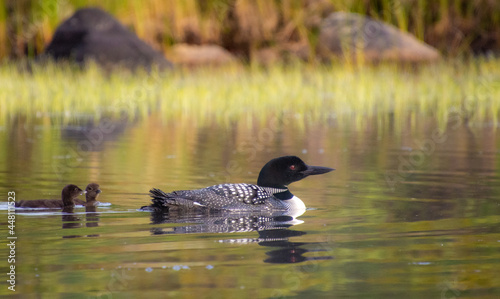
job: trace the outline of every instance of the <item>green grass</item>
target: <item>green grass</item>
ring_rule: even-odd
[[[133,118],[145,117],[156,110],[165,121],[184,119],[198,123],[246,121],[265,121],[272,117],[285,116],[301,123],[334,121],[341,123],[348,121],[362,122],[365,117],[388,118],[391,114],[398,124],[417,117],[435,117],[441,124],[445,124],[451,112],[459,113],[460,117],[472,124],[491,122],[497,127],[500,110],[500,60],[480,58],[466,62],[451,61],[409,69],[392,65],[368,66],[357,67],[345,64],[314,66],[303,64],[266,68],[234,66],[214,69],[178,70],[163,74],[133,74],[126,72],[102,73],[98,67],[90,66],[84,72],[68,66],[60,66],[52,64],[35,66],[31,72],[21,71],[13,64],[0,65],[0,125],[4,125],[20,116],[25,117],[28,121],[58,124],[91,119],[96,121],[103,117],[120,117],[124,113]]]

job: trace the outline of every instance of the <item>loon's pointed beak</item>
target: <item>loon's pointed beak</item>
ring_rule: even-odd
[[[100,189],[95,192],[98,194],[102,192],[102,191]]]
[[[327,167],[317,166],[310,166],[308,165],[306,170],[302,171],[303,174],[307,176],[312,175],[317,175],[327,173],[332,171],[335,170],[335,169]]]

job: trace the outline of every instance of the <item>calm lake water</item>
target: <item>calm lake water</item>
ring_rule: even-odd
[[[8,191],[14,191],[17,199],[58,198],[63,185],[72,183],[84,188],[90,181],[99,183],[103,192],[99,199],[110,204],[90,213],[78,207],[72,215],[56,211],[16,211],[16,293],[7,289],[8,246],[0,246],[0,268],[3,275],[0,295],[13,295],[24,298],[385,298],[500,298],[500,132],[489,123],[465,125],[452,115],[447,124],[439,124],[430,117],[409,116],[407,123],[395,123],[390,116],[339,123],[334,120],[326,123],[305,122],[292,116],[272,117],[267,121],[210,122],[198,123],[185,119],[165,120],[153,115],[135,121],[103,120],[99,122],[81,120],[55,126],[46,118],[26,119],[19,116],[0,129],[0,201],[6,202]],[[157,215],[136,210],[149,203],[148,190],[155,186],[166,191],[199,188],[225,182],[255,182],[261,167],[270,159],[284,155],[298,155],[308,164],[337,168],[333,172],[290,184],[291,191],[305,202],[309,210],[296,220],[219,215],[213,217]],[[8,243],[7,210],[1,212],[0,236]]]

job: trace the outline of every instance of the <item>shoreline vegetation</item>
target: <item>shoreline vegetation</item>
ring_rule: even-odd
[[[452,113],[459,115],[462,121],[470,125],[499,127],[500,107],[500,59],[478,57],[469,59],[456,59],[410,67],[387,64],[359,66],[347,63],[322,64],[314,65],[298,62],[294,64],[282,65],[276,64],[269,67],[235,64],[217,68],[179,69],[167,72],[135,73],[123,71],[106,72],[92,63],[83,70],[68,64],[56,64],[49,62],[41,64],[33,64],[30,70],[20,70],[18,63],[5,63],[0,66],[0,127],[21,119],[31,123],[54,125],[88,122],[98,122],[103,118],[118,119],[126,115],[129,120],[146,117],[154,111],[166,122],[183,120],[201,124],[219,123],[228,124],[240,121],[263,122],[275,117],[291,119],[298,122],[323,123],[361,123],[364,118],[375,117],[383,121],[390,117],[395,124],[402,124],[420,117],[434,117],[441,126],[445,126]]]
[[[438,49],[441,54],[453,57],[459,55],[500,53],[500,2],[481,0],[434,1],[426,0],[379,0],[375,1],[355,0],[289,0],[285,1],[271,0],[200,0],[166,1],[161,0],[141,1],[56,0],[34,1],[0,0],[0,40],[0,58],[36,57],[51,40],[57,26],[77,10],[84,7],[99,7],[111,14],[142,39],[156,49],[168,54],[170,48],[175,44],[218,45],[227,50],[242,61],[253,61],[265,52],[275,52],[284,59],[289,54],[303,53],[297,56],[310,62],[314,61],[321,21],[331,13],[340,11],[356,13],[390,24]]]
[[[125,116],[130,120],[148,116],[153,111],[166,121],[181,119],[195,123],[220,123],[264,121],[274,117],[320,123],[362,123],[363,118],[372,117],[393,121],[398,124],[424,117],[433,117],[444,127],[452,114],[458,114],[465,124],[498,127],[500,112],[500,59],[494,57],[500,48],[500,16],[494,13],[500,9],[500,1],[469,1],[398,1],[326,0],[306,1],[228,0],[144,1],[96,1],[66,0],[30,1],[1,0],[3,10],[0,15],[0,48],[0,121],[0,127],[18,119],[34,123],[55,124],[97,122],[106,117],[116,119]],[[194,69],[179,67],[167,72],[132,72],[120,68],[109,72],[91,63],[82,69],[75,65],[34,60],[52,38],[56,27],[80,7],[98,6],[111,14],[142,39],[164,54],[175,44],[218,45],[237,57],[235,61],[215,67],[203,66]],[[315,56],[321,22],[329,14],[338,11],[347,11],[362,14],[395,26],[412,34],[440,50],[444,58],[433,62],[403,65],[388,63],[372,64],[339,59],[329,63],[320,63]],[[260,63],[258,56],[269,49],[278,51],[278,59],[269,64]],[[286,54],[306,47],[305,56]]]

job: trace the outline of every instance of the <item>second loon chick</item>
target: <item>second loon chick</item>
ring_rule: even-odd
[[[326,167],[306,165],[301,159],[295,156],[285,156],[270,160],[261,170],[258,178],[257,185],[243,183],[239,184],[222,184],[194,190],[175,191],[167,193],[155,188],[151,189],[152,204],[150,208],[157,210],[218,210],[241,211],[283,211],[301,215],[305,210],[305,204],[288,190],[287,185],[300,180],[310,175],[315,175],[327,173],[335,169]]]
[[[94,206],[98,205],[97,198],[101,192],[99,184],[95,183],[89,183],[86,188],[85,190],[86,194],[85,192],[86,201],[84,201],[80,199],[75,199],[75,204],[79,205],[88,206]]]

